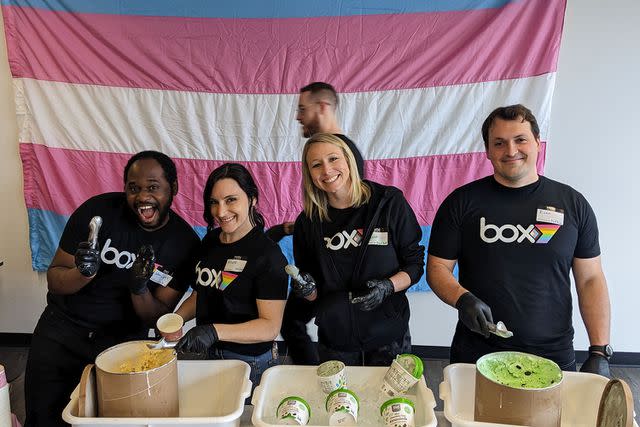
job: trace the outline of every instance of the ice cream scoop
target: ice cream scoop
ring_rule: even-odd
[[[513,336],[513,332],[508,330],[506,326],[502,321],[498,321],[496,324],[490,323],[488,323],[488,327],[490,332],[500,337],[505,338],[509,338]]]
[[[163,338],[156,342],[150,342],[146,344],[149,349],[156,349],[173,348],[177,345],[177,341],[167,341]]]

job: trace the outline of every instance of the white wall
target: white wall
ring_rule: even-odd
[[[640,4],[635,0],[619,0],[605,4],[599,0],[569,0],[560,55],[547,165],[545,175],[571,185],[583,193],[591,203],[599,220],[604,269],[609,283],[613,310],[612,341],[617,351],[640,352],[640,341],[635,326],[638,322],[633,312],[640,309],[640,287],[634,271],[636,248],[640,235],[636,211],[640,211],[639,195],[634,161],[638,158],[640,138],[633,124],[640,122],[640,86],[636,85],[640,70],[639,26]],[[26,211],[22,193],[21,168],[18,152],[13,98],[2,31],[0,60],[0,175],[2,184],[0,188],[0,259],[6,263],[0,269],[0,332],[31,332],[45,303],[46,285],[43,275],[31,272]],[[412,315],[411,327],[414,345],[449,346],[456,319],[455,311],[442,303],[431,293],[411,295]],[[588,343],[579,315],[575,313],[576,349],[585,349]]]

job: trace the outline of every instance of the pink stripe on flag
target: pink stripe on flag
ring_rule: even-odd
[[[24,166],[25,188],[25,199],[27,207],[52,211],[59,214],[70,215],[80,204],[93,195],[123,189],[123,170],[130,154],[105,153],[54,148],[28,143],[20,143],[20,151]],[[376,182],[401,188],[412,207],[421,225],[430,225],[441,202],[452,190],[464,184],[492,173],[491,165],[483,152],[463,154],[366,161],[365,172],[368,178]],[[259,207],[269,225],[295,219],[302,207],[301,186],[301,165],[297,162],[240,162],[250,170],[259,188],[260,196]],[[203,187],[210,172],[225,162],[210,160],[174,159],[178,170],[179,193],[174,202],[174,208],[192,225],[204,225],[202,197]],[[539,173],[543,172],[547,144],[542,144],[537,166]]]
[[[233,19],[81,14],[49,11],[25,7],[3,6],[10,64],[13,76],[83,84],[224,93],[296,93],[302,85],[315,80],[331,81],[340,92],[354,92],[432,87],[536,76],[555,71],[564,15],[565,1],[530,0],[511,3],[502,8],[432,13],[277,19]]]

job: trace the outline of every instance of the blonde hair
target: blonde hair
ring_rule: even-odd
[[[309,167],[306,160],[310,146],[315,143],[328,143],[337,146],[342,150],[348,165],[350,173],[351,183],[349,190],[351,207],[359,207],[368,202],[371,196],[371,190],[368,185],[363,182],[359,174],[354,155],[344,141],[333,134],[325,133],[317,133],[310,138],[305,144],[303,151],[302,161],[303,179],[303,193],[304,211],[306,216],[311,219],[316,215],[321,222],[330,221],[328,213],[328,197],[326,193],[315,186],[312,179]]]

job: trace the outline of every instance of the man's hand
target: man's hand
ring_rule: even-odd
[[[218,341],[218,335],[215,328],[211,323],[206,325],[198,325],[189,330],[179,341],[175,347],[178,352],[204,353]]]
[[[486,338],[490,335],[488,323],[494,323],[490,307],[470,292],[466,292],[458,298],[455,306],[458,311],[460,321],[468,328],[472,331],[481,334]]]
[[[131,268],[131,276],[129,282],[129,286],[130,292],[136,295],[141,295],[147,292],[148,290],[147,284],[154,271],[155,265],[155,256],[153,248],[151,245],[143,245],[138,251],[135,259]]]
[[[596,353],[590,353],[589,356],[582,365],[579,372],[584,372],[598,374],[609,378],[611,377],[608,359],[603,355]]]
[[[75,264],[81,274],[86,277],[93,277],[98,271],[100,263],[100,255],[97,247],[93,248],[90,242],[80,242],[74,256],[75,260]]]
[[[361,304],[359,308],[363,311],[370,311],[380,306],[384,300],[395,292],[394,285],[390,279],[382,279],[378,280],[367,280],[366,286],[369,290],[368,294],[351,299],[351,304]]]
[[[314,279],[309,273],[299,272],[298,279],[292,278],[292,290],[295,296],[302,298],[305,298],[310,296],[316,291],[317,287]]]

